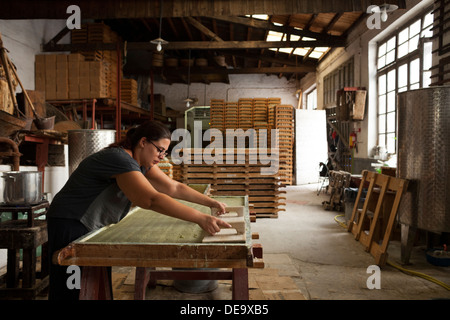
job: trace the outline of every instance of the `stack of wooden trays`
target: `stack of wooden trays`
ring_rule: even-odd
[[[239,128],[246,130],[250,128],[253,128],[253,116],[252,99],[247,99],[243,98],[238,100],[239,121]]]
[[[130,104],[137,107],[138,103],[137,88],[137,84],[136,80],[132,79],[122,79],[121,82],[121,100]]]
[[[218,99],[212,99],[210,102],[210,128],[214,128],[219,130],[224,131],[225,127],[224,112],[224,104],[225,104],[224,100]]]
[[[283,183],[287,185],[292,185],[293,154],[294,137],[293,118],[293,107],[290,105],[279,105],[275,107],[275,121],[276,129],[278,129],[278,133],[277,142],[279,150],[280,156],[280,176]]]
[[[225,102],[224,109],[225,128],[228,129],[235,129],[239,128],[239,124],[238,117],[239,116],[238,103],[236,102]]]
[[[71,30],[71,44],[97,43],[116,43],[121,41],[119,35],[116,33],[108,26],[103,23],[89,23],[81,25],[81,29],[75,29]],[[101,50],[97,50],[95,51],[79,51],[85,58],[85,61],[102,61],[106,67],[107,73],[106,79],[107,93],[107,97],[117,97],[117,83],[118,73],[120,73],[120,77],[122,77],[122,68],[118,66],[117,55],[117,51]],[[79,52],[77,51],[71,51],[74,52]]]
[[[267,105],[268,100],[264,98],[257,98],[253,99],[253,122],[267,122],[268,118],[268,113],[267,115],[268,107],[268,103]]]
[[[261,149],[234,149],[231,155],[234,159],[233,163],[228,163],[226,155],[223,156],[223,164],[214,163],[208,164],[201,158],[203,154],[203,149],[190,149],[191,164],[185,163],[181,164],[182,172],[182,182],[186,184],[211,184],[211,195],[230,196],[248,196],[249,204],[253,207],[251,210],[256,216],[256,218],[277,218],[280,211],[284,211],[285,197],[281,196],[286,192],[281,189],[283,186],[278,175],[275,171],[271,174],[265,174],[264,170],[269,170],[270,164],[262,164],[258,161],[251,161],[253,155],[256,159]],[[197,164],[195,159],[202,159],[201,162],[197,160]],[[263,150],[267,153],[271,150]]]
[[[165,158],[158,163],[158,167],[168,176],[171,178],[173,178],[173,166],[168,158],[165,157]]]

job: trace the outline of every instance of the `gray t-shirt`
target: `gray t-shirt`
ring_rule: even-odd
[[[47,214],[48,217],[75,219],[81,222],[90,231],[98,229],[110,224],[119,222],[129,211],[131,203],[118,186],[116,181],[112,176],[123,173],[133,171],[138,171],[145,174],[145,169],[139,167],[138,163],[122,148],[111,148],[102,150],[85,158],[71,175],[69,179],[62,189],[56,194],[51,204]]]

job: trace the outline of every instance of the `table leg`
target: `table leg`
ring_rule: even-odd
[[[108,273],[107,267],[95,267],[87,266],[82,269],[80,300],[112,300],[111,290],[111,286]]]
[[[246,268],[233,268],[232,283],[232,299],[235,300],[249,300],[248,283],[248,269]]]
[[[35,286],[36,280],[36,248],[31,248],[33,249],[23,249],[23,262],[22,275],[23,273],[22,280],[22,288],[32,288]]]
[[[136,267],[135,284],[135,290],[134,299],[137,300],[145,300],[145,296],[147,284],[149,281],[150,277],[149,268],[141,267]]]
[[[19,267],[20,253],[18,249],[8,249],[7,252],[7,288],[17,288],[19,284]]]

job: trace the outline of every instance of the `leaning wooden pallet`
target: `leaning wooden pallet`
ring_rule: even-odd
[[[293,107],[290,105],[277,105],[274,112],[275,114],[275,127],[278,131],[278,135],[276,139],[280,151],[280,170],[282,181],[287,185],[292,185],[292,175],[293,167],[292,163],[293,159],[293,145],[294,141],[293,134]]]
[[[377,265],[384,266],[386,263],[388,255],[387,250],[394,226],[398,208],[403,195],[406,191],[408,184],[408,180],[402,179],[364,170],[362,174],[362,179],[355,202],[351,218],[348,224],[348,229],[353,235],[375,259]],[[369,185],[362,210],[358,208],[358,204],[361,198],[363,190],[368,183]]]

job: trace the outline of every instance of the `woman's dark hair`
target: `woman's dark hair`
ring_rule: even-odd
[[[171,133],[169,129],[165,125],[158,121],[150,120],[129,129],[128,130],[125,138],[108,146],[108,148],[121,147],[133,150],[136,146],[142,137],[146,137],[149,141],[156,141],[165,138],[171,140]]]

